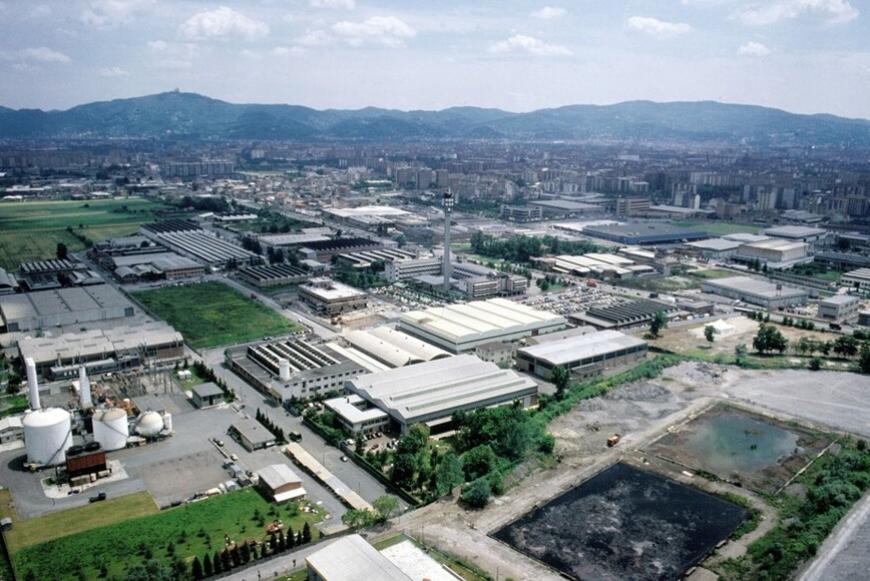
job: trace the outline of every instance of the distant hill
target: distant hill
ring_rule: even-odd
[[[331,139],[376,140],[432,138],[584,140],[713,142],[756,145],[870,146],[870,121],[823,115],[799,115],[772,108],[711,102],[668,102],[633,101],[604,106],[576,105],[519,113],[475,107],[455,107],[437,111],[402,111],[368,107],[360,110],[319,110],[293,105],[234,104],[191,93],[169,92],[154,95],[86,104],[63,111],[0,108],[0,138],[74,138],[143,137],[259,139]]]

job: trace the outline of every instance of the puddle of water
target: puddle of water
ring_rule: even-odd
[[[798,435],[775,425],[736,413],[723,413],[700,421],[688,435],[685,446],[700,462],[713,472],[723,474],[754,472],[765,468],[794,453],[797,447]]]

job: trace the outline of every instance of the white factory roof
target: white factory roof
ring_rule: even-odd
[[[768,239],[744,244],[743,247],[757,249],[767,249],[781,251],[786,251],[800,249],[808,247],[806,243],[799,241],[777,238],[772,238]]]
[[[757,242],[768,239],[771,237],[762,235],[749,233],[738,232],[738,233],[727,234],[722,236],[723,239],[747,243]]]
[[[534,330],[552,325],[565,324],[565,319],[559,315],[534,309],[506,299],[497,298],[488,300],[432,308],[425,310],[408,312],[401,317],[402,322],[451,341],[495,339],[502,335]]]
[[[781,285],[778,290],[777,284],[760,279],[746,276],[737,276],[717,279],[711,279],[704,281],[702,286],[707,287],[717,287],[735,290],[741,292],[766,298],[799,296],[806,295],[806,292],[800,289]]]
[[[641,346],[646,344],[644,340],[616,331],[609,330],[567,338],[559,341],[545,343],[522,348],[517,351],[523,353],[535,359],[543,361],[554,366],[569,364],[581,360],[622,350]]]
[[[278,493],[274,495],[275,501],[280,502],[303,496],[307,493],[301,485],[301,480],[291,468],[285,464],[272,464],[261,469],[257,473],[261,481],[272,491],[279,491]],[[281,492],[280,489],[289,485],[298,485],[292,489]]]
[[[329,301],[365,296],[365,292],[348,285],[334,281],[328,278],[311,279],[307,284],[300,285],[299,289],[304,289],[309,293],[316,296],[322,300]]]
[[[394,581],[414,581],[399,569],[395,564],[369,544],[358,533],[339,538],[307,557],[306,562],[317,574],[319,578],[328,581],[356,581],[361,580]]]
[[[860,300],[857,296],[844,294],[838,294],[821,300],[820,303],[832,305],[849,305],[858,302]]]
[[[822,235],[825,234],[826,230],[812,227],[791,225],[768,228],[763,232],[768,235],[785,238],[802,238]]]
[[[289,246],[329,240],[328,236],[321,234],[311,234],[307,233],[297,234],[291,234],[275,234],[258,236],[258,240],[268,245],[279,246]]]
[[[132,326],[121,326],[105,329],[97,329],[65,334],[55,337],[29,337],[19,340],[18,345],[22,358],[32,357],[37,363],[56,360],[104,354],[110,354],[121,351],[137,349],[143,346],[179,343],[183,342],[182,335],[165,322],[153,322]]]
[[[460,355],[453,357],[356,377],[349,381],[350,389],[405,423],[410,423],[417,418],[447,415],[458,409],[468,409],[486,405],[490,402],[502,402],[534,392],[538,388],[535,382],[510,370],[501,369],[496,364],[483,361],[473,355]]]
[[[870,268],[860,268],[848,272],[843,275],[845,277],[849,277],[855,279],[870,279]]]
[[[119,291],[109,284],[101,284],[90,286],[64,288],[26,293],[0,296],[0,310],[5,321],[12,321],[31,318],[56,316],[95,310],[122,309],[133,306],[131,302]]]
[[[371,205],[367,206],[362,206],[351,208],[324,208],[324,212],[345,218],[361,216],[401,216],[409,214],[407,211],[390,206],[382,206]]]
[[[346,347],[334,341],[325,344],[331,349],[369,372],[373,372],[383,371],[391,368],[391,367],[377,360],[365,353],[353,347]]]
[[[383,326],[366,331],[350,330],[344,332],[344,339],[358,350],[386,364],[390,367],[400,367],[410,364],[423,362],[438,358],[449,357],[448,353],[430,344],[390,327]]]
[[[363,423],[368,421],[381,419],[386,417],[386,413],[382,410],[376,407],[372,407],[367,409],[362,409],[358,406],[364,403],[365,400],[357,394],[351,394],[351,395],[335,398],[324,401],[324,405],[346,419],[353,424]]]
[[[734,250],[741,246],[743,242],[721,238],[711,238],[697,241],[687,242],[686,246],[703,250],[723,251]]]
[[[414,544],[414,542],[409,539],[384,549],[380,552],[396,565],[414,581],[457,581],[457,575],[448,570],[429,555]]]

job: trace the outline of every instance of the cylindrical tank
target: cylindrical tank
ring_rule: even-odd
[[[28,399],[31,410],[36,410],[40,409],[40,401],[36,368],[34,359],[27,357],[25,361],[26,372],[28,388]]]
[[[86,410],[93,407],[91,393],[91,385],[84,366],[82,365],[79,369],[80,402],[82,409]]]
[[[107,451],[111,451],[125,448],[129,434],[129,427],[127,415],[124,410],[117,408],[112,408],[105,410],[98,410],[93,417],[93,432],[94,440],[99,443],[102,448]]]
[[[58,408],[48,408],[48,409],[32,411],[25,416],[23,421],[26,449],[29,462],[47,466],[66,462],[66,452],[72,445],[71,418],[70,413]]]
[[[139,435],[146,437],[156,437],[164,428],[163,419],[159,413],[155,411],[148,411],[141,414],[137,420],[136,431]]]
[[[173,427],[172,420],[172,415],[168,412],[164,412],[162,417],[164,425],[165,430],[172,431]]]
[[[279,361],[279,376],[280,380],[285,382],[290,380],[290,364],[288,360],[282,357]]]

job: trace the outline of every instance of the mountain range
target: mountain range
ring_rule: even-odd
[[[796,114],[777,109],[751,105],[727,104],[713,101],[675,102],[628,101],[611,105],[575,105],[518,113],[489,108],[454,107],[437,111],[404,111],[371,107],[355,110],[318,110],[302,106],[275,104],[235,104],[192,93],[176,92],[90,103],[60,111],[52,110],[0,108],[0,139],[118,138],[254,139],[259,140],[329,139],[380,140],[441,138],[450,139],[579,140],[714,142],[729,144],[765,145],[870,146],[870,121],[823,114],[811,115]]]

